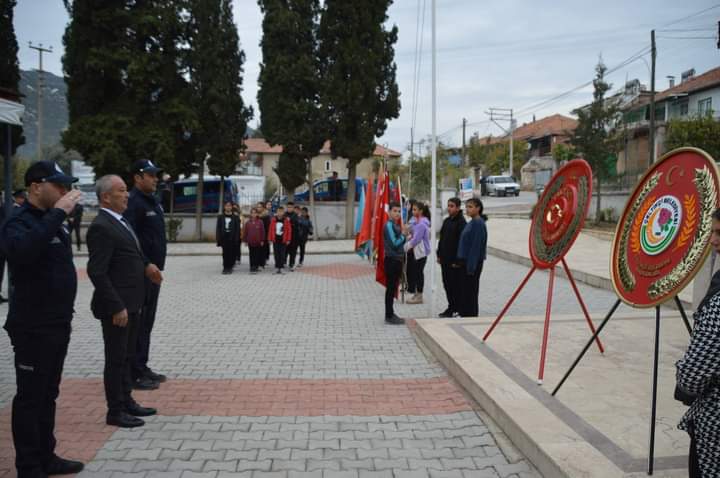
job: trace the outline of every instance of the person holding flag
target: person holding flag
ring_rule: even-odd
[[[389,218],[385,223],[383,228],[384,262],[384,271],[386,283],[385,302],[385,319],[386,323],[396,325],[402,325],[405,321],[394,313],[393,305],[403,267],[404,245],[406,240],[407,230],[402,231],[399,224],[401,217],[401,209],[399,203],[393,202],[389,204]]]

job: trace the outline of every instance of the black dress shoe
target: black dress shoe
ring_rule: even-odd
[[[439,317],[444,318],[449,318],[453,316],[453,312],[449,309],[446,309],[446,310],[440,313],[439,316]]]
[[[44,471],[49,475],[56,475],[75,474],[81,472],[84,468],[84,464],[78,461],[64,459],[54,455],[52,459],[45,465]]]
[[[144,376],[137,379],[133,382],[133,389],[140,390],[155,390],[159,388],[159,383],[150,379]]]
[[[114,414],[108,414],[105,422],[109,425],[117,426],[123,428],[131,428],[143,426],[146,423],[141,419],[137,418],[127,413],[123,412],[121,412]]]
[[[152,371],[152,370],[148,368],[145,372],[144,376],[152,381],[159,383],[163,383],[167,381],[167,377],[165,375],[156,373]]]
[[[386,317],[385,322],[389,324],[396,325],[402,325],[406,322],[401,318],[396,315],[391,316],[393,317],[387,318]]]
[[[147,407],[141,407],[137,402],[129,404],[131,405],[126,406],[126,412],[130,415],[136,417],[143,417],[155,415],[157,414],[157,410],[155,408]]]

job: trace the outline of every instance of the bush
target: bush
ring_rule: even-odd
[[[170,218],[166,220],[166,232],[169,242],[177,242],[178,235],[180,230],[182,226],[183,220],[182,218]]]

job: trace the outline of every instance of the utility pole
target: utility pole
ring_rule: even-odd
[[[412,168],[414,149],[414,130],[411,126],[410,137],[411,137],[410,148],[409,167],[408,178],[408,186],[407,197],[410,198],[412,197],[411,193],[412,189]]]
[[[462,124],[462,156],[461,154],[462,160],[462,166],[465,167],[467,166],[466,149],[466,131],[467,119],[463,117]]]
[[[509,175],[513,177],[513,134],[515,127],[515,121],[513,117],[513,109],[499,108],[491,108],[485,113],[490,116],[490,120],[498,126],[505,134],[509,136]],[[501,121],[509,121],[509,128],[507,129],[498,122]]]
[[[656,51],[655,30],[651,30],[651,76],[650,95],[649,130],[649,164],[653,164],[655,161],[655,80],[656,58]]]
[[[52,53],[52,45],[48,48],[44,48],[42,43],[33,46],[32,42],[28,42],[29,48],[37,50],[39,55],[39,67],[37,71],[37,108],[38,112],[37,131],[37,149],[38,159],[41,159],[43,135],[43,57],[43,53]]]

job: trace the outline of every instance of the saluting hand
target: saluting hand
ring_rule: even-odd
[[[63,210],[69,216],[81,198],[82,194],[80,190],[71,190],[63,196],[55,203],[54,208],[58,208]]]
[[[154,264],[148,264],[145,269],[145,274],[148,279],[155,284],[159,285],[163,282],[163,277],[161,272],[158,267]]]
[[[123,310],[117,313],[112,316],[113,325],[120,327],[126,327],[128,322],[128,314],[126,309],[123,309]]]

